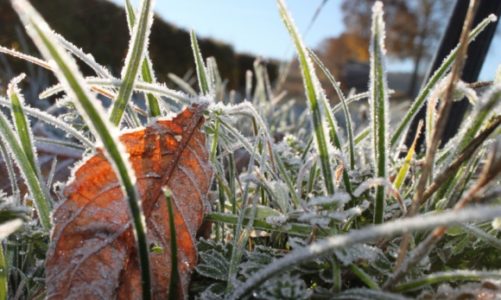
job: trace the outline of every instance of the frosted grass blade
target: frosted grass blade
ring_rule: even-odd
[[[355,145],[357,145],[359,144],[369,136],[371,132],[370,127],[368,127],[363,130],[356,136],[354,141]]]
[[[491,220],[501,215],[501,205],[493,206],[486,205],[460,210],[401,219],[377,225],[345,234],[332,236],[314,243],[306,247],[291,251],[285,256],[268,265],[255,273],[245,282],[236,288],[233,294],[229,296],[229,299],[240,299],[252,290],[267,280],[280,273],[288,270],[303,263],[310,261],[331,253],[337,249],[343,249],[355,244],[358,244],[370,241],[375,241],[381,238],[387,238],[408,232],[421,231],[435,228],[441,226],[471,222]]]
[[[7,47],[0,46],[0,53],[6,54],[16,58],[18,58],[26,61],[39,66],[43,68],[51,70],[49,64],[45,61],[33,56],[19,52],[15,50],[6,48]]]
[[[149,266],[149,251],[146,236],[144,217],[140,204],[140,200],[135,185],[135,175],[121,143],[118,140],[115,128],[106,118],[99,103],[91,93],[75,62],[58,42],[48,25],[29,3],[25,0],[12,0],[14,8],[25,25],[29,34],[44,57],[49,61],[59,81],[64,84],[67,93],[76,100],[75,105],[80,113],[95,135],[102,142],[105,149],[105,154],[113,167],[120,181],[124,192],[127,198],[131,214],[135,238],[137,242],[139,260],[141,265],[142,287],[143,299],[151,299],[151,284]],[[49,223],[47,211],[46,218]],[[40,183],[37,181],[38,189]],[[15,144],[11,140],[10,144]]]
[[[457,55],[458,47],[457,45],[446,58],[440,66],[430,78],[428,82],[424,86],[401,121],[392,135],[390,143],[391,147],[396,147],[401,138],[407,130],[410,123],[414,118],[427,99],[430,93],[436,85],[451,67]],[[470,32],[468,42],[470,43],[491,23],[496,21],[495,15],[491,15],[485,19]]]
[[[62,35],[56,34],[56,36],[63,47],[91,68],[99,76],[105,78],[113,78],[113,77],[109,70],[103,66],[97,63],[92,55],[86,53],[81,49],[65,39]]]
[[[315,76],[313,67],[305,47],[293,22],[291,17],[288,12],[283,0],[277,0],[281,17],[295,45],[301,70],[302,77],[308,101],[310,113],[311,113],[316,145],[317,150],[319,154],[326,192],[330,195],[334,194],[335,190],[331,166],[329,159],[328,145],[325,130],[323,124],[324,117],[318,101],[322,101],[321,96],[321,91],[319,91],[319,86],[315,82],[316,76]]]
[[[71,126],[66,123],[43,111],[30,107],[24,107],[25,113],[40,120],[41,121],[63,131],[67,134],[75,138],[81,142],[84,146],[91,149],[95,147],[95,144],[88,139],[80,132]],[[2,106],[11,109],[11,104],[7,101],[1,98],[0,99],[0,106]]]
[[[37,161],[37,155],[33,143],[33,136],[30,125],[23,108],[24,104],[24,99],[17,85],[21,80],[25,78],[25,74],[21,74],[21,75],[13,79],[8,86],[8,95],[11,101],[11,107],[12,105],[11,113],[12,119],[14,123],[14,127],[18,136],[21,146],[32,168],[38,175],[40,179],[40,170]]]
[[[19,189],[17,185],[17,176],[14,170],[14,167],[12,162],[9,156],[8,151],[4,143],[0,143],[0,154],[4,161],[6,166],[7,171],[7,175],[8,175],[12,193],[18,204],[20,203],[20,194]]]
[[[132,95],[133,90],[141,64],[144,58],[148,42],[151,27],[153,20],[153,11],[152,13],[153,0],[142,0],[139,18],[134,26],[132,31],[130,44],[128,50],[127,56],[125,60],[125,64],[122,70],[122,75],[123,83],[120,87],[117,98],[113,105],[110,115],[110,120],[115,126],[119,126],[121,120],[128,103]]]
[[[3,244],[0,247],[0,299],[5,300],[3,299],[8,299],[8,285],[9,273],[10,269],[7,262],[9,262],[4,253]],[[9,235],[16,231],[24,222],[20,219],[14,219],[6,221],[0,224],[0,243]]]
[[[207,69],[204,63],[203,57],[199,46],[195,32],[191,31],[190,35],[191,41],[191,45],[194,57],[196,67],[196,71],[199,85],[200,93],[203,95],[209,95],[211,91]]]
[[[170,190],[166,189],[163,191],[165,196],[168,210],[169,222],[171,257],[171,277],[169,287],[169,300],[179,299],[178,290],[178,285],[180,280],[179,276],[178,263],[178,253],[177,238],[175,222],[175,215],[173,210],[172,197]]]
[[[172,73],[169,73],[168,75],[169,79],[173,81],[179,88],[188,94],[192,96],[196,96],[197,94],[195,90],[191,87],[189,83],[188,83],[180,77]]]
[[[340,100],[340,104],[344,114],[346,122],[346,131],[348,139],[350,164],[350,169],[353,169],[355,165],[355,150],[352,122],[350,112],[349,112],[347,100],[343,93],[339,84],[336,80],[332,74],[319,58],[313,51],[309,50],[309,54],[313,60],[322,71],[330,82],[337,94]],[[333,108],[332,111],[336,111]]]
[[[10,155],[14,159],[27,186],[30,193],[34,200],[36,209],[39,216],[40,222],[45,230],[50,230],[51,226],[50,215],[50,210],[49,199],[47,199],[37,173],[32,167],[31,163],[25,153],[5,115],[0,112],[0,136]]]
[[[163,84],[156,83],[152,84],[141,81],[137,81],[134,86],[134,90],[149,93],[151,93],[170,98],[174,100],[185,104],[189,104],[194,101],[187,95],[183,93],[169,88]],[[93,77],[84,78],[89,86],[94,87],[118,87],[122,85],[123,81],[119,79],[105,79]],[[43,99],[51,96],[63,91],[64,89],[61,84],[55,84],[44,91],[38,96]]]
[[[142,63],[141,70],[141,76],[144,81],[148,83],[153,83],[156,81],[153,69],[149,55],[146,50],[145,56]],[[158,99],[153,94],[149,93],[146,95],[147,101],[147,105],[150,118],[151,117],[156,117],[161,115],[160,107],[158,103]],[[136,18],[134,10],[130,2],[130,0],[126,0],[126,4],[125,6],[127,15],[127,19],[130,32],[133,33],[133,28],[135,24]]]
[[[388,98],[384,59],[385,50],[384,45],[385,26],[383,20],[383,3],[378,1],[374,5],[372,9],[372,30],[370,50],[370,95],[369,99],[371,114],[371,127],[373,154],[373,161],[375,172],[375,176],[379,178],[387,178],[388,160],[388,133],[389,129],[388,114]],[[386,189],[384,185],[376,187],[376,193],[374,219],[374,223],[378,224],[383,222],[385,202],[385,193]]]
[[[418,127],[415,137],[411,146],[409,149],[404,161],[404,163],[397,174],[397,175],[394,182],[394,186],[396,190],[399,190],[403,183],[408,173],[413,156],[414,157],[416,145],[424,122],[420,121]]]

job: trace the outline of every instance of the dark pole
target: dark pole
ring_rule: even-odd
[[[446,57],[458,43],[466,13],[468,8],[469,0],[458,0],[454,8],[448,24],[443,36],[438,50],[435,54],[434,58],[428,72],[423,81],[424,84],[440,65]],[[468,50],[468,56],[466,61],[461,79],[466,82],[475,82],[477,80],[497,27],[497,20],[496,23],[489,25],[477,38],[470,46]],[[465,99],[453,104],[452,109],[442,139],[442,145],[457,133],[463,117],[468,108],[469,104]],[[478,8],[474,18],[473,26],[475,26],[490,14],[494,14],[499,18],[501,14],[501,0],[480,0]],[[410,146],[414,137],[419,120],[424,119],[426,114],[426,109],[424,106],[418,113],[414,119],[408,132],[405,141],[406,146]],[[424,139],[422,134],[419,145],[422,145]]]

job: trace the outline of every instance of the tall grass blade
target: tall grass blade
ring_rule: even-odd
[[[56,34],[56,36],[63,47],[66,49],[77,58],[79,59],[92,69],[99,76],[105,78],[113,78],[113,77],[109,70],[103,66],[97,63],[92,55],[86,53],[81,49],[65,39],[62,35]]]
[[[375,170],[375,175],[380,178],[387,178],[388,160],[388,134],[389,130],[388,113],[388,90],[386,80],[384,61],[384,52],[385,54],[384,41],[385,31],[383,19],[383,7],[382,2],[376,2],[372,9],[373,13],[372,18],[372,32],[370,50],[370,95],[369,99],[371,114],[371,127],[373,154],[373,162]],[[376,194],[374,218],[374,223],[378,224],[383,222],[385,202],[385,186],[378,186],[376,189]]]
[[[248,200],[249,195],[250,181],[247,181],[244,188],[242,196],[242,203],[240,212],[238,218],[233,237],[231,256],[229,264],[227,281],[226,286],[226,292],[230,292],[234,288],[233,283],[236,278],[236,274],[244,252],[244,248],[247,243],[250,236],[250,233],[253,229],[253,225],[256,213],[255,214],[256,201],[254,200],[252,204],[250,220],[244,228],[244,220],[246,216],[246,211],[249,206]],[[234,187],[236,168],[234,163],[230,163],[229,177],[232,194],[232,206],[233,213],[236,213],[236,198],[235,187]],[[250,174],[254,167],[257,151],[251,154],[248,166],[248,173]]]
[[[31,163],[23,149],[5,115],[0,112],[0,136],[10,155],[16,163],[34,201],[40,220],[40,222],[45,230],[49,230],[51,228],[50,215],[50,205],[42,186],[37,173],[35,169],[33,169]],[[6,156],[5,159],[9,159]]]
[[[451,67],[456,58],[459,46],[456,46],[446,58],[437,70],[433,74],[421,90],[401,121],[394,132],[391,138],[390,145],[393,147],[397,146],[400,140],[408,128],[410,124],[427,99],[430,93],[436,85]],[[493,15],[492,14],[480,23],[470,32],[468,42],[470,43],[491,23],[495,22],[497,18]]]
[[[411,162],[414,156],[417,143],[423,124],[421,120],[418,125],[418,129],[417,129],[415,137],[411,146],[409,149],[404,161],[404,163],[397,174],[397,175],[394,182],[394,186],[396,190],[399,190],[402,185],[403,184],[406,177],[410,168]]]
[[[40,170],[38,165],[37,160],[36,150],[33,144],[33,135],[27,118],[23,109],[24,103],[24,99],[17,85],[25,76],[25,74],[21,74],[21,75],[13,79],[10,83],[8,87],[8,95],[11,101],[12,108],[11,111],[12,119],[14,122],[14,126],[19,139],[20,143],[29,162],[32,168],[38,175],[40,179]]]
[[[139,70],[143,61],[148,43],[148,40],[153,19],[153,11],[152,13],[153,0],[142,0],[141,5],[140,14],[138,19],[132,30],[131,39],[124,67],[122,70],[122,76],[123,82],[119,89],[117,98],[113,105],[110,115],[110,120],[115,126],[119,126],[121,120],[132,94]]]
[[[349,111],[348,106],[347,100],[344,94],[341,89],[340,85],[329,70],[323,63],[320,59],[313,51],[309,50],[309,54],[313,60],[322,71],[330,82],[337,94],[339,98],[341,107],[343,111],[345,117],[346,125],[346,131],[348,139],[348,145],[350,165],[350,169],[353,169],[355,166],[355,148],[353,130],[351,115]],[[333,108],[332,111],[336,111]]]
[[[322,172],[324,179],[325,190],[330,195],[334,194],[335,190],[331,166],[329,158],[328,145],[323,124],[324,117],[319,103],[322,99],[320,88],[316,79],[313,66],[306,49],[293,22],[291,17],[288,12],[283,0],[277,0],[281,17],[294,43],[298,57],[299,63],[301,67],[301,72],[311,115],[315,138],[316,146],[320,159]]]
[[[358,134],[357,135],[354,140],[355,145],[356,145],[360,144],[363,141],[369,136],[371,132],[370,127],[367,127]]]
[[[0,53],[6,54],[16,58],[18,58],[26,61],[39,66],[43,68],[51,70],[50,69],[50,67],[48,63],[36,57],[11,49],[5,48],[7,47],[0,46]]]
[[[179,299],[178,290],[179,281],[180,281],[178,266],[178,255],[177,238],[175,222],[175,217],[173,207],[173,203],[171,193],[168,189],[164,190],[168,211],[169,218],[169,222],[171,254],[171,273],[169,289],[169,299],[176,300],[174,299]]]
[[[3,245],[0,244],[0,299],[4,300],[8,299],[8,287],[9,269],[8,262],[4,253]],[[22,219],[17,218],[12,220],[4,221],[0,226],[0,243],[11,234],[21,227],[23,223]]]
[[[134,90],[149,93],[158,94],[156,95],[167,97],[181,103],[188,104],[192,103],[192,99],[188,96],[183,93],[169,88],[163,84],[154,83],[156,84],[147,83],[142,81],[137,81],[134,86]],[[122,85],[123,81],[119,79],[105,79],[93,77],[88,77],[84,80],[92,87],[118,87]],[[56,84],[43,91],[39,96],[41,99],[46,98],[63,91],[64,89],[61,84]]]
[[[153,83],[156,81],[153,69],[147,50],[141,66],[141,76],[144,81],[148,83]],[[146,96],[149,115],[151,117],[156,117],[161,115],[161,112],[158,100],[153,94],[149,93]],[[127,17],[128,25],[130,31],[132,34],[136,19],[135,13],[133,7],[130,2],[130,0],[126,0],[126,5],[125,5]]]
[[[211,91],[208,73],[207,68],[204,63],[203,57],[199,46],[195,32],[191,31],[190,35],[191,41],[191,45],[194,57],[195,64],[196,66],[196,70],[198,81],[200,92],[203,95],[209,95]]]
[[[122,145],[119,141],[113,125],[108,122],[104,115],[99,103],[90,92],[88,87],[74,60],[69,56],[59,43],[48,25],[29,3],[25,0],[12,0],[14,8],[27,28],[29,34],[42,54],[51,64],[59,81],[65,85],[67,93],[76,100],[75,105],[82,116],[93,132],[103,144],[105,149],[105,154],[115,170],[128,201],[131,214],[135,238],[137,242],[139,260],[141,265],[142,287],[143,299],[151,299],[151,284],[149,266],[149,254],[144,221],[144,217],[140,204],[140,200],[135,185],[135,176]]]
[[[191,96],[195,96],[197,95],[196,91],[192,88],[188,82],[187,82],[182,78],[172,73],[169,73],[168,75],[169,79],[177,85],[181,90],[185,92]]]

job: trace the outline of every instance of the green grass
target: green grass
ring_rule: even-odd
[[[191,81],[171,74],[176,90],[156,81],[154,67],[148,56],[147,42],[152,20],[152,1],[143,0],[138,11],[126,0],[127,23],[132,36],[121,77],[117,78],[80,49],[49,30],[48,26],[25,0],[12,0],[44,60],[1,47],[0,52],[40,65],[56,75],[58,83],[43,92],[41,98],[64,92],[65,114],[41,111],[26,104],[18,87],[19,77],[14,79],[0,103],[3,109],[0,113],[0,154],[5,162],[10,190],[8,194],[0,193],[0,227],[16,212],[23,211],[24,225],[16,232],[9,231],[0,253],[0,297],[44,298],[44,261],[49,239],[51,207],[59,202],[58,185],[51,182],[59,161],[52,160],[53,172],[48,175],[42,172],[37,147],[43,142],[59,149],[92,152],[99,143],[116,171],[130,208],[142,273],[143,299],[151,298],[148,248],[140,201],[135,186],[135,175],[119,140],[120,131],[144,126],[153,118],[179,112],[182,105],[206,102],[204,131],[207,137],[206,147],[214,173],[209,197],[214,200],[205,220],[211,222],[211,236],[198,241],[199,262],[192,278],[189,297],[238,299],[247,294],[250,298],[273,299],[345,298],[398,299],[402,296],[415,297],[424,291],[435,294],[440,284],[472,282],[479,287],[481,281],[499,278],[501,233],[492,220],[501,216],[501,193],[495,187],[501,167],[499,129],[501,86],[498,79],[485,90],[476,90],[477,98],[457,135],[439,152],[425,193],[427,201],[418,205],[417,216],[406,218],[405,211],[416,191],[423,153],[413,145],[401,160],[399,145],[416,113],[439,88],[458,55],[456,47],[424,86],[396,126],[390,128],[388,115],[394,112],[389,100],[392,96],[385,83],[384,18],[382,5],[378,2],[373,10],[370,70],[366,91],[348,97],[318,55],[305,47],[283,0],[277,0],[278,11],[294,45],[304,85],[306,110],[298,113],[291,98],[271,82],[263,62],[258,60],[247,73],[245,91],[229,91],[214,59],[203,57],[194,31],[190,38],[198,94]],[[429,265],[419,264],[404,269],[405,277],[389,287],[385,283],[394,281],[395,270],[403,270],[396,259],[402,234],[410,234],[410,255],[404,258],[403,266],[411,266],[414,258],[424,254]],[[169,299],[176,299],[180,258],[175,231],[171,230],[172,278]],[[370,122],[365,126],[351,121],[350,106],[369,104]],[[323,91],[315,66],[322,72],[336,91],[340,103],[334,105]],[[467,195],[481,204],[450,211],[449,207]],[[442,238],[430,243],[426,233],[439,226],[450,227]],[[97,77],[83,77],[70,54],[90,67]],[[99,92],[113,102],[108,115],[91,91]],[[469,43],[494,20],[490,16],[471,31]],[[60,134],[43,137],[33,135],[33,126]],[[336,111],[345,115],[346,127],[337,128]],[[167,191],[165,196],[173,222],[170,197]],[[448,171],[453,173],[449,180],[443,180]],[[23,196],[22,182],[28,187]]]

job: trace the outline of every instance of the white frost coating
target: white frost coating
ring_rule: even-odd
[[[8,221],[0,225],[0,240],[2,240],[9,236],[10,234],[14,232],[22,226],[23,222],[21,219],[14,219],[9,221]]]
[[[25,99],[17,85],[26,77],[26,73],[22,73],[16,77],[12,79],[8,86],[7,92],[10,98],[14,97],[14,96],[18,98],[19,104],[22,108],[24,112],[25,108]],[[35,163],[37,160],[37,151],[34,145],[34,138],[28,118],[23,114],[24,121],[27,126],[27,132],[23,133],[21,128],[19,128],[17,122],[13,122],[15,127],[16,132],[20,135],[23,134],[27,134],[29,138],[31,145],[31,151],[34,155]],[[13,120],[15,120],[15,113],[13,108],[11,108],[11,115]],[[36,172],[40,173],[40,170],[38,169],[38,165],[36,165],[37,169]]]
[[[32,63],[47,69],[51,69],[48,63],[40,59],[33,56],[22,53],[15,50],[6,48],[7,47],[0,46],[0,53],[2,53],[21,59]]]
[[[61,130],[77,139],[84,145],[89,148],[94,148],[94,143],[90,141],[77,130],[65,123],[56,118],[50,114],[35,108],[31,107],[24,107],[25,112],[29,115],[38,119]],[[10,102],[0,97],[0,105],[5,107],[10,108]]]
[[[10,91],[14,91],[15,90],[16,92],[20,90],[18,88],[17,86],[20,82],[26,78],[26,74],[25,73],[21,73],[21,74],[13,78],[10,82],[8,86],[8,90]]]
[[[375,32],[376,28],[378,28],[379,41],[377,42],[380,44],[380,48],[383,54],[385,54],[386,50],[384,45],[385,35],[385,25],[383,21],[383,13],[384,15],[383,7],[383,3],[380,1],[378,1],[373,5],[372,10],[372,14],[373,20],[374,18],[377,23],[376,25],[373,21],[372,27],[372,31]]]
[[[475,90],[469,87],[464,81],[460,80],[456,83],[455,90],[455,92],[453,96],[453,101],[459,101],[463,99],[465,97],[467,98],[471,105],[475,105],[478,100],[478,96]]]
[[[501,231],[501,218],[496,218],[492,221],[492,225],[493,229],[498,230],[496,231]]]
[[[309,206],[323,205],[330,204],[335,204],[341,207],[345,204],[349,202],[351,200],[351,196],[350,195],[346,193],[338,192],[331,196],[320,196],[312,198],[307,204]]]
[[[80,48],[76,46],[64,38],[64,37],[57,33],[55,35],[60,43],[70,52],[76,57],[83,61],[86,64],[95,71],[98,76],[105,78],[112,78],[112,76],[108,69],[101,65],[97,63],[92,55],[86,53]]]
[[[458,211],[450,211],[443,213],[401,219],[374,226],[361,230],[352,231],[347,234],[333,236],[317,242],[307,247],[301,248],[294,250],[282,258],[276,260],[254,274],[245,282],[236,288],[236,289],[229,299],[239,299],[264,282],[268,279],[277,274],[305,262],[325,255],[337,249],[342,249],[357,244],[377,240],[383,237],[391,237],[399,234],[430,229],[440,226],[447,226],[469,222],[490,220],[497,217],[501,216],[501,205],[495,206],[481,206],[472,208],[468,208]]]
[[[348,266],[354,262],[358,261],[363,260],[370,262],[374,262],[380,257],[384,256],[382,250],[376,247],[363,244],[357,244],[342,250],[335,250],[336,256],[344,266]]]
[[[284,215],[278,215],[276,216],[269,216],[265,218],[266,223],[267,223],[273,226],[280,226],[285,225],[288,219],[288,217]]]
[[[178,101],[178,102],[190,104],[191,103],[196,103],[200,97],[192,97],[183,93],[179,91],[173,90],[169,88],[164,84],[156,83],[149,83],[137,80],[134,86],[134,90],[155,94],[161,96],[165,96],[173,99]],[[86,77],[85,79],[88,85],[92,86],[101,87],[107,86],[114,87],[120,87],[123,81],[121,79],[111,78],[106,79],[93,77]],[[42,92],[39,96],[42,99],[46,98],[63,91],[64,89],[61,84],[55,84]]]
[[[208,72],[207,71],[207,76],[209,87],[209,95],[206,96],[208,96],[215,102],[214,100],[216,96],[217,92],[216,90],[217,84],[218,81],[222,81],[219,75],[217,63],[214,57],[208,57],[206,60],[206,65],[207,65],[206,69]]]
[[[245,100],[244,102],[234,105],[223,104],[222,102],[218,102],[209,106],[209,111],[222,111],[229,115],[235,114],[236,115],[238,114],[250,117],[255,120],[258,125],[259,129],[258,135],[264,135],[265,144],[273,144],[273,140],[270,135],[268,130],[268,126],[262,117],[257,111],[253,104]],[[273,153],[269,153],[270,156],[273,156]],[[249,152],[253,153],[254,151]],[[265,148],[268,149],[268,147]],[[263,157],[264,160],[264,154]]]
[[[369,188],[377,186],[384,186],[393,188],[392,183],[388,180],[384,178],[372,178],[374,179],[369,179],[365,181],[357,187],[357,188],[353,193],[354,197],[358,197]]]
[[[369,101],[370,110],[369,119],[370,117],[371,130],[373,165],[376,176],[386,178],[388,177],[388,163],[389,135],[389,118],[388,87],[386,78],[384,38],[385,40],[385,25],[383,19],[383,6],[382,2],[378,1],[374,5],[372,11],[372,17],[371,40],[369,49],[370,55],[370,80],[369,90],[370,94]],[[376,210],[380,209],[384,212],[384,195],[382,199],[377,196],[376,202]],[[383,187],[382,194],[385,194],[386,185]],[[382,191],[378,188],[377,195]],[[377,206],[382,205],[382,207]]]
[[[149,44],[149,38],[151,26],[153,22],[153,10],[151,9],[154,5],[154,0],[142,0],[141,1],[140,5],[141,9],[140,15],[137,18],[131,33],[131,39],[128,46],[128,52],[125,61],[124,66],[121,72],[121,78],[124,78],[129,65],[131,63],[133,51],[135,45],[138,37],[139,37],[137,33],[141,25],[141,20],[146,18],[146,22],[144,25],[147,31],[144,37],[145,39],[144,44],[142,48],[142,52],[140,55],[140,62],[142,62],[145,56],[146,50]],[[150,1],[149,7],[145,5],[146,1]]]
[[[307,158],[303,165],[301,166],[297,175],[296,185],[297,189],[296,190],[298,199],[301,199],[302,190],[302,184],[307,172],[309,172],[313,164],[318,158],[318,154],[310,154],[305,158]]]

